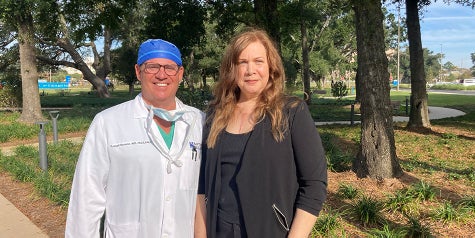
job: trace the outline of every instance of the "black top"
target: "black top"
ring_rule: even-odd
[[[242,215],[246,233],[248,238],[286,238],[294,217],[296,209],[301,209],[314,215],[318,215],[326,198],[327,172],[325,155],[321,140],[307,106],[303,100],[295,98],[287,98],[283,111],[289,127],[285,132],[283,141],[275,141],[271,131],[272,126],[269,116],[265,117],[255,125],[243,153],[240,167],[235,179],[239,194],[238,199],[242,209]],[[203,129],[202,158],[198,194],[205,194],[206,204],[206,224],[209,238],[216,238],[216,229],[218,204],[221,192],[221,161],[222,147],[208,148],[206,143],[212,122],[212,110],[208,113],[209,119]],[[220,141],[223,137],[224,133],[220,133],[216,141]]]
[[[244,150],[250,135],[250,133],[240,134],[234,134],[224,131],[222,138],[216,145],[221,148],[221,184],[220,195],[218,203],[218,216],[222,219],[230,223],[237,224],[241,224],[240,220],[241,214],[241,207],[238,198],[238,193],[236,181],[236,174],[238,173],[241,163]]]

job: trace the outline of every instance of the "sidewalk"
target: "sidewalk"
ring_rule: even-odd
[[[429,106],[429,119],[432,120],[445,118],[461,116],[465,115],[465,113],[459,110],[449,108],[437,107]],[[330,122],[315,122],[315,125],[321,125],[340,124],[351,124],[351,122],[349,121],[334,121]],[[409,117],[403,116],[394,116],[393,119],[394,122],[405,122],[409,121]],[[358,124],[362,122],[359,121],[354,121],[354,124]]]
[[[0,195],[0,238],[47,238],[48,236],[41,230],[22,213],[10,202],[1,194]]]
[[[1,194],[0,195],[0,238],[9,238],[13,237],[18,238],[45,238],[49,237],[33,223],[29,219]],[[429,107],[429,119],[437,119],[461,116],[465,114],[464,112],[457,110],[448,108],[434,107]],[[331,122],[315,122],[315,125],[342,124],[350,124],[350,121],[335,121]],[[8,148],[1,148],[3,155],[13,155],[14,147]],[[408,117],[397,116],[392,119],[397,122],[409,121]],[[83,140],[83,136],[82,138],[70,138],[67,140],[79,141]],[[360,121],[356,121],[353,123],[360,123]],[[38,143],[35,143],[34,146],[38,146]]]

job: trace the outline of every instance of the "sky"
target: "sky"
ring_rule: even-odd
[[[452,3],[448,5],[439,0],[425,8],[420,16],[421,36],[423,48],[427,48],[435,54],[442,53],[444,56],[442,60],[442,65],[449,61],[456,66],[462,68],[469,68],[473,66],[470,55],[471,53],[475,53],[475,10],[470,7],[465,7],[458,4]],[[401,5],[401,16],[405,16],[405,10]]]

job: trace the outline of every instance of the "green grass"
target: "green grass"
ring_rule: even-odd
[[[442,222],[459,229],[460,221],[470,222],[463,214],[474,215],[475,173],[475,120],[475,96],[468,96],[429,93],[429,106],[444,106],[458,109],[468,113],[464,116],[437,120],[432,120],[430,124],[443,129],[438,132],[413,132],[406,130],[404,122],[395,124],[395,139],[399,160],[404,170],[414,176],[414,180],[406,183],[405,188],[399,189],[380,197],[372,196],[375,191],[367,191],[365,187],[345,181],[328,181],[333,184],[334,191],[330,192],[326,207],[329,212],[322,212],[312,232],[312,237],[397,237],[403,229],[409,237],[433,237],[432,229]],[[65,208],[69,199],[70,187],[81,144],[61,140],[59,144],[48,143],[48,172],[44,173],[39,167],[37,147],[24,145],[17,147],[13,156],[7,156],[0,153],[0,169],[7,171],[20,181],[33,184],[38,193]],[[42,107],[70,107],[70,109],[61,109],[58,121],[59,139],[69,133],[86,131],[95,114],[104,109],[130,99],[127,91],[118,89],[112,93],[111,98],[102,99],[88,93],[88,90],[74,91],[64,95],[52,93],[41,97]],[[338,125],[318,126],[326,153],[330,173],[338,174],[350,171],[352,162],[359,148],[360,126]],[[345,98],[338,100],[319,96],[309,108],[316,121],[349,120],[352,98]],[[0,112],[0,143],[28,139],[35,141],[38,135],[38,125],[22,125],[16,121],[21,115],[17,112]],[[460,191],[459,197],[449,201],[446,197],[447,188],[455,188],[462,186],[470,189]],[[409,95],[409,91],[391,91],[391,99],[403,101]],[[46,127],[46,134],[52,136],[51,120],[47,109],[43,114],[50,122]],[[444,186],[433,182],[433,178],[443,178]]]

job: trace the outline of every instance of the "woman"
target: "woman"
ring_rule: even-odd
[[[228,46],[221,62],[219,80],[214,91],[215,97],[210,106],[203,136],[203,151],[199,190],[199,202],[197,209],[197,216],[206,221],[206,230],[208,237],[308,237],[326,198],[327,173],[325,156],[320,137],[305,103],[300,99],[285,96],[283,91],[285,75],[281,59],[270,37],[262,30],[250,29],[234,37]]]

